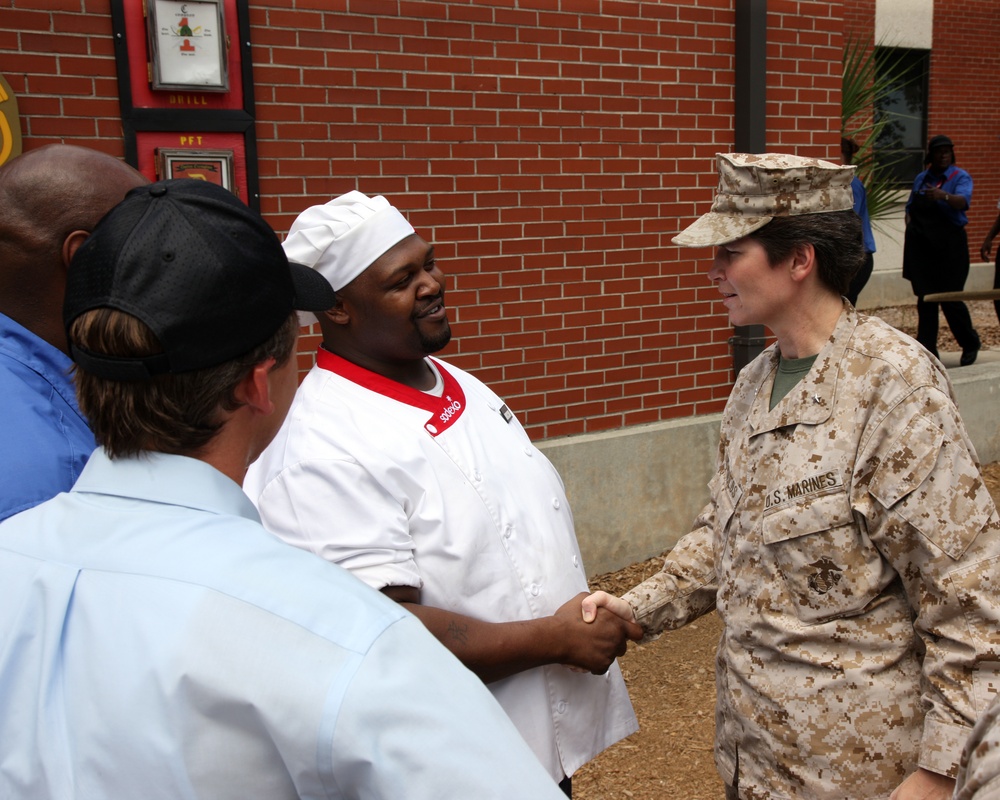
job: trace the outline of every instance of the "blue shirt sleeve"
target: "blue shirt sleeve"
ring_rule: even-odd
[[[868,253],[874,253],[876,249],[874,238],[867,206],[867,201],[866,192],[863,184],[860,179],[855,176],[852,180],[852,188],[854,209],[861,220],[862,226],[864,250]]]
[[[69,373],[72,363],[66,355],[0,313],[0,420],[3,426],[4,443],[0,451],[0,521],[72,488],[95,446],[94,438],[76,403],[75,392]]]

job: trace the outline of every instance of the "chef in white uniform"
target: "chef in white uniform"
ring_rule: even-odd
[[[352,192],[301,213],[283,244],[290,261],[316,268],[338,292],[336,306],[318,316],[324,338],[316,363],[300,387],[283,428],[248,473],[243,487],[260,512],[264,525],[286,541],[340,565],[409,608],[457,656],[486,683],[545,766],[569,795],[572,772],[599,752],[638,729],[616,658],[641,630],[602,609],[596,624],[582,621],[581,600],[588,587],[564,486],[554,467],[532,443],[504,401],[472,375],[430,356],[450,341],[444,281],[432,249],[386,199]]]

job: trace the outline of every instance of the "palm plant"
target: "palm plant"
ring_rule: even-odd
[[[860,146],[852,161],[857,167],[857,174],[866,188],[868,213],[873,224],[887,216],[897,203],[899,187],[889,168],[894,160],[876,152],[876,143],[887,134],[892,123],[891,117],[877,111],[890,94],[912,79],[907,74],[898,51],[879,45],[872,47],[865,38],[851,36],[846,41],[843,52],[841,136],[853,140]]]

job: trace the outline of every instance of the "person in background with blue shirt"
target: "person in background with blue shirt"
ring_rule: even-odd
[[[938,303],[926,302],[923,297],[928,294],[963,290],[970,270],[970,259],[966,228],[968,220],[966,213],[971,203],[973,181],[969,173],[955,165],[954,147],[950,137],[939,135],[930,139],[926,158],[927,168],[916,176],[905,211],[905,231],[903,261],[903,277],[911,282],[913,291],[917,297],[918,329],[916,339],[937,357],[938,319]],[[940,304],[950,328],[962,350],[960,365],[966,366],[974,363],[981,345],[980,337],[974,327],[967,306],[959,300]]]
[[[866,191],[862,182],[855,174],[852,179],[851,186],[853,197],[853,208],[861,220],[864,252],[864,259],[860,268],[851,281],[846,295],[852,305],[856,306],[860,293],[868,281],[873,271],[873,255],[876,249],[872,228],[868,211]],[[858,151],[860,146],[852,139],[841,137],[841,144],[842,162],[846,165],[852,165],[853,157]]]
[[[269,225],[226,189],[202,180],[170,180],[135,189],[101,221],[77,252],[68,271],[64,311],[79,401],[99,444],[72,489],[0,524],[0,798],[143,798],[147,800],[247,800],[279,798],[554,800],[564,797],[487,689],[407,611],[338,567],[285,544],[264,530],[241,485],[247,466],[271,440],[286,414],[297,386],[295,348],[299,325],[295,310],[322,311],[336,299],[327,279],[306,267],[291,267]]]
[[[69,374],[70,364],[61,316],[67,266],[75,251],[100,219],[133,188],[149,182],[147,178],[117,158],[86,148],[57,144],[28,151],[0,167],[0,406],[4,443],[0,453],[0,521],[72,487],[95,445],[92,433],[79,410]]]

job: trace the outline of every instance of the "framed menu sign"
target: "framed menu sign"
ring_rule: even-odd
[[[186,89],[202,91],[225,92],[229,90],[226,28],[223,0],[147,0],[147,27],[151,65],[151,85],[154,90]]]
[[[191,178],[212,182],[238,194],[235,189],[233,178],[233,150],[205,150],[157,148],[157,175],[158,179]]]

